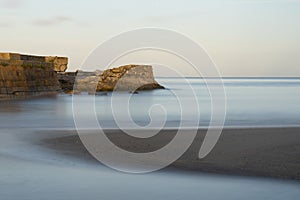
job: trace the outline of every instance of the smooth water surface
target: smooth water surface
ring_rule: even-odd
[[[95,96],[81,95],[76,97],[76,106],[78,106],[80,111],[79,115],[84,120],[88,121],[95,115],[87,109],[87,104],[91,99],[95,98],[95,109],[92,111],[96,113],[100,125],[105,128],[118,128],[115,122],[115,118],[121,123],[130,125],[131,118],[138,125],[145,126],[149,124],[151,120],[157,124],[165,120],[165,127],[178,127],[181,121],[187,122],[186,125],[207,127],[211,119],[211,98],[203,79],[188,79],[190,85],[184,82],[180,79],[173,78],[159,78],[158,81],[169,89],[167,90],[160,90],[139,92],[139,94],[130,94],[126,92],[114,93],[113,102],[111,93],[103,94]],[[244,79],[228,79],[223,79],[226,98],[226,111],[225,126],[230,127],[257,127],[300,126],[300,79],[264,79],[260,78]],[[52,128],[59,127],[70,128],[74,128],[72,105],[72,97],[68,95],[61,95],[54,98],[40,99],[1,103],[0,112],[0,122],[2,127],[12,127],[16,125],[19,127]],[[194,101],[198,102],[199,108],[200,119],[199,123],[195,124],[195,119],[198,114]],[[180,103],[177,99],[184,99],[184,107],[180,107]],[[182,110],[186,112],[182,117]],[[129,116],[125,111],[128,110]]]
[[[299,182],[257,178],[214,175],[182,171],[176,172],[164,171],[140,175],[125,174],[117,172],[100,165],[92,165],[84,161],[76,160],[60,155],[59,151],[47,151],[37,144],[40,139],[60,137],[55,132],[46,134],[38,131],[73,129],[75,128],[72,109],[72,97],[67,95],[59,95],[58,97],[0,103],[0,198],[4,200],[15,199],[128,199],[143,199],[147,200],[158,199],[170,200],[179,199],[250,199],[298,199],[300,195],[300,187]],[[300,79],[224,79],[227,102],[226,126],[299,126],[300,118]],[[181,120],[180,115],[180,107],[174,95],[174,90],[188,101],[194,96],[179,79],[161,79],[159,81],[170,90],[161,90],[142,92],[138,94],[120,93],[116,94],[120,101],[132,95],[129,102],[130,113],[133,120],[140,125],[144,126],[152,121],[166,119],[166,127],[178,127],[180,120],[193,121],[195,108],[191,106],[186,108],[191,113]],[[200,126],[207,126],[210,118],[210,97],[202,79],[189,79],[199,105],[201,116]],[[117,128],[112,114],[111,101],[111,93],[95,97],[95,111],[102,126],[109,128]],[[94,97],[81,95],[78,107],[82,107],[82,120],[89,120],[90,115],[86,110],[85,100]],[[129,122],[124,113],[117,112],[118,117],[125,123]],[[148,112],[152,105],[160,104],[166,110],[152,108],[150,114]]]

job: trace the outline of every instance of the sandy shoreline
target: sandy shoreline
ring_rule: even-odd
[[[250,176],[256,176],[271,177],[300,180],[300,128],[243,128],[241,129],[224,129],[220,139],[211,153],[205,158],[200,160],[197,156],[205,134],[205,130],[199,130],[195,140],[186,153],[168,168],[171,168],[214,173]],[[60,135],[58,137],[40,140],[39,145],[43,147],[52,149],[58,153],[88,162],[94,163],[98,162],[89,154],[81,142],[75,131],[62,131],[55,131],[55,135]],[[113,142],[124,149],[135,152],[146,152],[160,148],[169,142],[177,131],[175,130],[163,130],[156,136],[148,140],[138,139],[133,139],[125,135],[119,130],[107,130],[107,134]]]

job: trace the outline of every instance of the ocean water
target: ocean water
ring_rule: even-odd
[[[165,86],[167,90],[144,91],[137,94],[131,94],[127,92],[111,93],[102,93],[95,96],[83,95],[76,96],[74,100],[70,95],[60,95],[56,97],[10,102],[1,102],[0,111],[0,123],[1,127],[12,127],[16,126],[20,127],[41,128],[74,128],[74,123],[73,108],[76,107],[76,117],[80,120],[88,122],[91,118],[95,118],[95,114],[99,123],[102,128],[110,128],[142,126],[171,128],[175,128],[180,126],[187,127],[208,127],[212,120],[212,108],[218,107],[216,105],[212,106],[211,97],[208,89],[204,80],[200,79],[190,78],[186,80],[175,78],[157,78],[158,82]],[[225,105],[225,127],[298,127],[300,123],[300,79],[294,78],[228,78],[223,79],[226,101],[220,97],[220,105]],[[219,121],[218,116],[214,115],[214,118]],[[213,84],[215,79],[209,79]],[[218,93],[215,98],[218,103]]]
[[[160,171],[148,174],[137,175],[120,173],[101,165],[94,165],[79,159],[74,159],[63,154],[58,150],[51,150],[39,145],[40,140],[51,138],[62,137],[55,130],[75,129],[73,107],[79,108],[78,119],[88,123],[91,118],[97,116],[97,120],[103,128],[117,128],[116,118],[119,124],[131,127],[135,124],[140,126],[177,128],[183,120],[185,126],[207,127],[210,121],[212,105],[209,92],[204,81],[200,79],[192,79],[184,80],[173,78],[158,78],[159,82],[168,88],[168,90],[145,91],[138,94],[131,94],[127,92],[99,94],[95,96],[81,95],[77,96],[75,100],[70,95],[59,95],[55,97],[6,102],[0,102],[0,199],[6,200],[25,199],[52,199],[143,199],[147,200],[158,199],[168,200],[179,199],[240,199],[250,200],[255,199],[298,199],[300,194],[299,181],[286,181],[263,178],[226,176],[185,172]],[[225,127],[255,127],[300,126],[300,79],[256,79],[223,79],[226,95],[226,110]],[[92,114],[88,103],[95,101]],[[195,120],[200,112],[200,121]],[[184,103],[184,107],[180,104],[180,100]],[[212,86],[215,80],[211,79]],[[221,100],[221,96],[215,96]],[[133,125],[129,118],[133,120]]]

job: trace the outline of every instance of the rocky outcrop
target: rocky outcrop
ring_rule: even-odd
[[[138,90],[147,90],[160,89],[164,89],[164,87],[160,85],[156,82],[154,78],[152,66],[148,65],[128,65],[106,70],[102,73],[87,74],[87,72],[78,72],[77,74],[76,83],[75,87],[76,93],[85,92],[93,93],[97,92],[110,91],[130,91],[132,92]]]
[[[10,99],[28,96],[51,94],[59,92],[61,90],[60,85],[58,81],[56,72],[66,70],[68,58],[58,57],[47,57],[26,55],[10,53],[0,53],[0,99]]]
[[[95,91],[95,85],[97,85],[99,79],[101,74],[102,74],[102,71],[98,70],[94,72],[87,72],[78,70],[75,72],[62,72],[57,74],[62,90],[66,93],[74,93],[74,89],[75,79],[77,83],[76,85],[76,89],[78,93],[82,92],[86,92]]]
[[[66,57],[60,57],[54,56],[56,57],[51,56],[47,56],[46,58],[45,56],[45,62],[48,62],[53,63],[53,67],[54,71],[59,72],[65,72],[67,70],[68,64],[68,58]]]
[[[56,93],[62,91],[66,93],[74,93],[87,92],[93,94],[96,92],[109,91],[128,91],[160,89],[164,88],[155,81],[153,73],[152,66],[146,65],[128,65],[103,71],[87,72],[80,71],[74,72],[65,72],[68,62],[68,58],[63,57],[22,55],[23,54],[7,53],[0,53],[0,100],[6,99],[21,98],[28,96],[32,96]]]
[[[99,82],[97,86],[97,91],[108,91],[117,90],[124,91],[146,90],[159,89],[163,89],[164,87],[160,85],[156,82],[154,78],[152,66],[148,65],[125,65],[127,66],[122,66],[118,68],[109,69],[104,71],[101,75]]]
[[[61,88],[64,93],[72,93],[76,77],[77,72],[62,72],[57,74],[58,80],[60,84],[60,86]]]
[[[65,72],[67,69],[68,63],[68,59],[67,57],[49,56],[39,56],[29,55],[25,55],[14,53],[0,53],[0,61],[3,63],[10,61],[23,61],[23,63],[27,63],[30,64],[30,62],[35,62],[35,64],[50,63],[52,63],[53,70],[56,72]]]

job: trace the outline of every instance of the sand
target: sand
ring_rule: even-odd
[[[206,132],[205,130],[198,130],[198,133],[193,143],[187,151],[175,162],[165,170],[181,170],[182,172],[191,170],[195,171],[222,174],[271,177],[287,179],[300,179],[300,128],[242,128],[238,129],[224,129],[219,141],[211,153],[203,159],[198,159],[198,153]],[[81,142],[76,131],[59,130],[55,132],[56,137],[52,138],[44,139],[38,142],[41,147],[53,150],[57,153],[87,162],[98,164],[98,161],[89,154]],[[156,136],[149,139],[134,139],[125,135],[121,130],[107,130],[106,133],[113,142],[124,149],[135,152],[145,152],[152,151],[161,147],[168,143],[173,137],[177,130],[163,130]],[[90,137],[94,137],[91,133]]]

